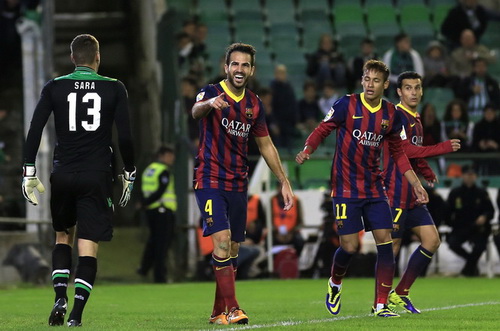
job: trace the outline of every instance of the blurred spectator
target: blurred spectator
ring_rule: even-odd
[[[321,210],[324,212],[322,229],[323,231],[323,235],[318,252],[318,255],[321,262],[320,275],[322,277],[330,277],[334,253],[340,245],[339,240],[339,236],[337,230],[336,218],[334,213],[332,200],[329,191],[323,195],[323,201],[321,205]]]
[[[458,152],[467,150],[471,143],[473,123],[469,121],[465,103],[459,99],[454,99],[448,103],[442,122],[444,138],[445,140],[450,139],[460,139],[462,147]]]
[[[489,63],[495,62],[495,56],[487,47],[476,42],[476,38],[471,30],[467,29],[462,32],[460,40],[460,47],[456,48],[451,54],[450,63],[450,72],[451,74],[460,78],[464,78],[470,76],[473,70],[473,61],[478,58],[483,58]]]
[[[25,14],[27,10],[34,10],[38,5],[41,0],[0,0],[0,64],[2,68],[2,75],[0,75],[0,90],[5,89],[22,84],[22,67],[21,38],[16,27],[16,21]]]
[[[375,50],[375,45],[373,40],[369,38],[362,39],[360,46],[360,53],[356,56],[351,59],[349,64],[350,70],[350,77],[351,75],[349,90],[354,91],[357,89],[361,89],[361,78],[363,74],[363,67],[365,62],[371,59],[378,59],[378,55]]]
[[[497,222],[497,224],[495,224],[493,234],[493,240],[497,249],[499,257],[500,255],[500,213]],[[497,194],[496,204],[498,209],[500,209],[500,189],[499,187]]]
[[[434,145],[442,141],[441,125],[441,121],[437,117],[435,106],[431,103],[427,103],[423,105],[421,112],[421,116],[423,129],[423,146]]]
[[[199,85],[204,85],[206,80],[205,73],[205,64],[204,53],[200,53],[195,43],[196,25],[194,22],[188,21],[184,25],[183,30],[176,35],[176,39],[178,52],[178,65],[180,77],[191,76],[195,78]]]
[[[473,61],[473,70],[471,75],[463,79],[459,86],[456,95],[463,99],[466,103],[468,107],[467,109],[469,117],[471,118],[473,122],[477,122],[481,116],[486,105],[490,104],[497,110],[500,106],[500,94],[499,83],[487,72],[487,61],[481,58],[478,58]]]
[[[255,259],[252,264],[248,266],[248,270],[244,270],[244,275],[247,277],[254,278],[263,272],[259,266],[266,258],[265,240],[268,230],[266,224],[266,216],[259,194],[248,195],[247,217],[246,234],[246,239],[241,245],[250,247],[254,250],[258,250],[258,255]],[[238,268],[238,273],[240,273],[241,268]]]
[[[313,53],[308,55],[307,74],[311,78],[315,80],[317,85],[321,89],[326,81],[334,81],[337,88],[347,88],[347,80],[348,76],[347,67],[343,55],[337,48],[337,43],[335,42],[330,34],[322,34],[319,41],[318,49]]]
[[[489,20],[494,20],[499,21],[500,19],[500,0],[478,0],[479,5],[483,6],[485,9]]]
[[[474,127],[473,133],[472,150],[474,152],[483,153],[500,152],[500,122],[497,116],[495,107],[491,105],[485,105],[483,112],[483,117]],[[477,162],[478,167],[477,167],[479,175],[498,175],[500,172],[500,165],[499,160],[495,158],[489,159],[478,159]]]
[[[322,94],[318,101],[318,104],[322,113],[323,117],[327,115],[333,105],[341,96],[336,90],[333,83],[330,81],[326,81],[322,89]]]
[[[390,70],[390,74],[389,79],[391,84],[390,85],[386,92],[390,98],[396,97],[397,79],[402,72],[409,71],[414,71],[424,77],[424,70],[422,58],[416,50],[412,48],[410,36],[405,33],[400,33],[394,37],[394,47],[386,51],[383,57],[383,62],[386,63]]]
[[[195,29],[193,39],[194,44],[193,48],[193,52],[194,52],[196,56],[201,56],[205,59],[206,47],[206,39],[208,35],[208,28],[206,24],[202,23],[199,23],[195,25]]]
[[[270,85],[272,92],[272,110],[276,120],[276,124],[279,126],[280,134],[277,141],[277,146],[289,149],[290,151],[293,147],[293,140],[295,133],[295,125],[297,124],[298,116],[298,108],[294,90],[287,77],[287,69],[285,65],[280,64],[275,67],[274,78],[271,82]]]
[[[459,46],[462,32],[467,29],[472,30],[477,40],[480,41],[481,37],[486,30],[488,19],[488,15],[484,7],[478,4],[478,0],[460,0],[460,3],[458,4],[449,11],[441,26],[441,33],[446,39],[451,50]]]
[[[275,117],[273,110],[273,95],[271,89],[267,88],[261,88],[258,93],[258,95],[262,102],[265,110],[266,119],[266,123],[271,137],[273,141],[277,140],[280,134],[280,130]]]
[[[483,188],[476,186],[477,175],[475,171],[470,165],[465,165],[462,169],[462,186],[452,189],[448,197],[447,204],[448,210],[446,214],[446,220],[452,231],[447,240],[450,249],[455,253],[466,260],[465,265],[460,273],[465,276],[479,276],[477,264],[479,259],[486,248],[491,229],[490,221],[493,217],[494,213],[494,209],[487,191]],[[465,242],[469,242],[472,246],[472,252],[468,251],[462,246]]]
[[[428,46],[425,54],[423,58],[424,72],[425,74],[423,82],[424,87],[451,87],[450,77],[449,70],[449,60],[447,56],[446,52],[442,44],[438,41],[431,41]]]
[[[219,65],[217,69],[217,74],[209,80],[209,84],[216,84],[226,79],[227,78],[227,74],[225,72],[225,55],[222,55],[219,60]]]
[[[278,182],[278,191],[271,199],[273,230],[273,246],[292,245],[299,258],[305,243],[300,231],[303,224],[302,207],[300,201],[295,195],[294,198],[293,205],[290,210],[286,211],[283,210],[284,204],[283,198],[280,192],[280,185]]]
[[[299,117],[299,123],[302,129],[307,132],[311,132],[317,125],[319,120],[322,116],[322,112],[318,104],[318,99],[316,89],[316,84],[312,81],[306,81],[303,86],[303,98],[299,101],[298,105]]]
[[[191,113],[191,109],[196,101],[196,97],[198,90],[195,79],[188,77],[184,77],[181,81],[181,93],[183,98],[184,106],[184,110],[186,111],[188,135],[191,143],[192,152],[194,154],[198,147],[199,135],[199,125],[198,121],[194,119]]]

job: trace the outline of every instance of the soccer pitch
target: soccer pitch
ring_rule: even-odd
[[[244,330],[252,329],[259,330],[281,329],[285,330],[419,330],[500,330],[500,278],[489,279],[481,278],[419,278],[413,288],[412,298],[416,306],[423,311],[420,315],[401,314],[401,318],[386,319],[369,316],[374,291],[374,279],[347,278],[344,283],[341,312],[338,316],[329,315],[324,306],[327,279],[313,280],[309,279],[291,280],[257,280],[237,282],[237,292],[240,305],[248,313],[250,325],[216,326],[207,324],[213,303],[214,283],[185,283],[164,285],[142,284],[119,285],[96,283],[83,317],[83,327],[88,330]],[[46,324],[53,302],[53,290],[49,287],[31,288],[9,288],[0,290],[0,329],[5,330],[31,330],[54,329]]]

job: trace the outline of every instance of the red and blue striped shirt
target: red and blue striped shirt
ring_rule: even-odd
[[[392,155],[403,173],[412,168],[401,146],[399,135],[401,128],[401,119],[392,103],[382,100],[378,106],[372,108],[364,99],[364,94],[357,94],[347,95],[336,101],[324,119],[305,141],[314,151],[319,145],[332,131],[336,129],[336,138],[337,142],[331,172],[332,196],[347,198],[370,198],[387,197],[380,168],[380,158],[383,141],[387,139]]]
[[[213,109],[199,121],[199,147],[195,160],[193,186],[195,189],[212,188],[228,191],[242,192],[247,190],[248,180],[248,168],[247,164],[248,140],[250,136],[262,137],[269,135],[265,119],[265,112],[261,101],[254,92],[247,89],[238,97],[229,90],[224,81],[219,82],[221,83],[205,86],[197,96],[196,102],[202,102],[217,96],[224,92],[224,99],[230,106],[221,110]]]
[[[448,153],[452,151],[451,142],[447,141],[431,146],[422,146],[423,140],[423,129],[419,114],[406,108],[401,104],[397,104],[397,112],[402,114],[402,128],[400,136],[403,143],[403,148],[411,164],[417,175],[420,174],[428,181],[434,180],[436,176],[428,164],[423,158]],[[415,206],[416,200],[412,187],[399,169],[395,166],[393,158],[390,156],[388,143],[384,143],[384,168],[383,175],[388,197],[391,207],[395,208],[410,209]]]

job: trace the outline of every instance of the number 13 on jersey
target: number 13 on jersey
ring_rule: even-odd
[[[100,112],[101,108],[101,98],[98,94],[93,92],[89,92],[84,95],[80,102],[91,105],[87,109],[87,115],[92,116],[92,122],[86,121],[81,121],[82,127],[87,131],[96,131],[100,125],[100,120],[101,116]],[[77,131],[76,111],[77,107],[77,92],[73,92],[68,95],[67,100],[69,104],[69,131]]]

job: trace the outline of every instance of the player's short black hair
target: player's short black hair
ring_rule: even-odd
[[[80,34],[74,38],[70,45],[71,53],[75,62],[75,65],[91,64],[94,62],[96,54],[99,52],[99,43],[95,37],[89,34]]]
[[[469,164],[465,164],[467,165],[463,165],[461,169],[463,175],[464,174],[468,173],[475,174],[476,172],[476,170],[474,166]]]
[[[157,151],[157,154],[158,156],[163,155],[169,153],[175,154],[173,153],[175,153],[174,149],[170,146],[166,145],[161,145]]]
[[[245,53],[251,55],[251,66],[255,66],[255,56],[256,52],[255,48],[251,45],[242,43],[232,43],[226,50],[226,54],[225,59],[226,65],[229,65],[230,57],[232,53],[236,51],[239,52]]]
[[[387,65],[383,62],[378,60],[372,59],[366,62],[363,67],[363,74],[364,72],[373,70],[376,71],[383,73],[384,79],[384,81],[387,81],[390,73],[390,71]]]
[[[397,88],[402,88],[402,83],[404,79],[420,79],[422,82],[422,76],[416,72],[414,71],[405,71],[398,76],[397,83]]]

